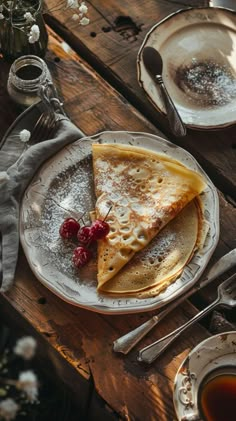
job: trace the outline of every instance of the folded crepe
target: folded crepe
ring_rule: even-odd
[[[101,286],[100,291],[106,293],[117,295],[122,294],[133,296],[140,298],[145,298],[157,295],[165,289],[179,277],[184,268],[191,259],[194,253],[201,244],[202,226],[203,219],[200,204],[197,199],[193,199],[175,218],[169,222],[153,240],[144,249],[139,252],[110,280]]]
[[[133,257],[136,253],[146,247],[155,236],[191,201],[205,189],[205,183],[201,175],[189,169],[178,162],[164,155],[158,154],[146,149],[133,146],[118,144],[93,144],[92,146],[95,193],[97,199],[95,209],[97,219],[106,219],[110,226],[110,232],[108,236],[98,242],[98,289],[104,289],[104,284],[114,277]]]

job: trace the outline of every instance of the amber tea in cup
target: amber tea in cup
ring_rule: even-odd
[[[221,371],[214,371],[203,383],[200,389],[198,402],[199,401],[201,413],[204,421],[236,421],[236,372],[233,372],[233,370],[226,370],[225,373]]]

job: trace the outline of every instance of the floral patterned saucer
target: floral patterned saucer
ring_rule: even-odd
[[[222,333],[208,338],[199,344],[191,351],[178,370],[175,381],[173,397],[174,405],[178,421],[201,421],[202,419],[199,402],[199,390],[204,381],[208,376],[219,373],[223,374],[227,374],[229,370],[236,375],[236,331],[232,331],[230,332]]]

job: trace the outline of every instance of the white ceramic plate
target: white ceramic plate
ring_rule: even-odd
[[[31,268],[38,279],[47,287],[67,302],[95,311],[105,313],[124,313],[145,311],[160,307],[181,294],[198,280],[205,268],[217,244],[219,236],[218,194],[212,183],[192,156],[188,152],[161,138],[147,133],[115,132],[104,132],[89,138],[84,138],[66,147],[50,160],[46,162],[33,180],[25,193],[22,203],[20,229],[21,242]],[[156,298],[140,299],[125,297],[113,298],[97,293],[96,271],[97,267],[96,259],[79,272],[71,263],[72,252],[76,245],[66,243],[60,237],[58,231],[62,222],[68,215],[65,209],[76,209],[79,215],[86,214],[94,208],[95,200],[93,188],[91,147],[92,142],[105,143],[120,143],[144,147],[170,156],[180,161],[188,167],[202,173],[206,181],[207,187],[201,197],[206,226],[210,227],[203,249],[197,253],[186,267],[181,277]]]
[[[228,371],[236,373],[236,331],[233,331],[213,336],[203,341],[192,350],[180,367],[175,378],[174,393],[173,395],[175,410],[179,421],[187,421],[202,420],[202,417],[199,411],[198,393],[201,385],[204,379],[216,370],[227,373]]]
[[[145,46],[151,46],[159,51],[163,59],[163,80],[172,99],[176,106],[183,121],[187,126],[198,129],[214,129],[234,124],[236,120],[236,11],[220,8],[188,8],[172,14],[154,26],[146,36],[138,54],[137,63],[138,81],[150,100],[160,113],[166,114],[159,88],[154,82],[146,70],[142,58],[142,51]]]

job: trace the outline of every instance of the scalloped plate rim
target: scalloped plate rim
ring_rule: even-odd
[[[140,86],[144,91],[147,97],[150,102],[154,107],[162,116],[166,117],[166,113],[162,110],[147,91],[144,86],[144,82],[141,76],[141,72],[142,73],[140,68],[142,59],[141,58],[141,54],[143,49],[146,45],[149,39],[153,32],[157,29],[163,24],[164,24],[173,18],[177,15],[184,13],[189,13],[187,12],[192,11],[199,10],[197,11],[210,10],[209,7],[185,7],[187,8],[182,8],[175,11],[162,19],[157,23],[153,25],[151,29],[147,33],[140,47],[138,52],[136,61],[137,75],[137,79]],[[185,122],[182,116],[182,118],[186,127],[197,130],[212,130],[212,131],[225,128],[230,127],[236,123],[236,119],[234,120],[218,124],[210,125],[211,124],[203,125]],[[225,11],[235,15],[235,21],[236,19],[236,11],[232,9],[219,6],[210,8],[217,11]]]
[[[173,402],[178,421],[192,421],[193,419],[200,420],[198,400],[198,391],[204,378],[212,372],[218,369],[234,367],[233,369],[236,375],[236,331],[229,331],[216,334],[205,339],[194,347],[185,358],[178,368],[174,381],[173,398]],[[188,396],[192,402],[189,406],[187,403]],[[231,356],[230,363],[229,362],[229,355]],[[231,348],[228,346],[230,342]],[[185,397],[186,397],[186,401],[184,402]],[[199,364],[197,367],[197,361]]]
[[[109,304],[85,300],[81,303],[76,299],[71,298],[62,293],[58,287],[54,284],[49,284],[47,279],[40,275],[37,271],[31,257],[30,249],[25,238],[24,223],[24,205],[28,193],[31,189],[35,179],[37,179],[44,170],[44,168],[50,165],[50,162],[55,160],[58,154],[57,154],[44,164],[35,176],[26,190],[22,203],[20,214],[20,238],[23,249],[31,269],[38,280],[56,295],[68,303],[96,312],[106,314],[122,314],[135,313],[153,310],[161,307],[171,301],[193,285],[193,280],[189,285],[185,285],[184,289],[179,287],[177,291],[170,296],[167,300],[159,302],[155,299],[137,300],[138,304],[133,304],[130,306],[127,304],[118,305],[117,303],[123,300],[125,301],[125,297],[111,298],[116,303],[116,307]],[[203,273],[215,249],[219,239],[219,206],[217,190],[209,178],[193,156],[188,152],[182,148],[159,136],[153,134],[142,132],[116,131],[103,131],[103,132],[90,136],[86,136],[71,144],[67,145],[64,149],[70,149],[76,143],[82,143],[85,141],[96,141],[97,139],[106,137],[114,139],[120,136],[123,138],[127,136],[132,138],[136,137],[141,138],[149,138],[153,142],[160,147],[174,151],[174,150],[184,155],[185,159],[189,159],[204,176],[210,188],[215,201],[214,206],[214,211],[215,217],[214,224],[215,228],[214,236],[214,240],[209,252],[194,282],[195,283]],[[127,301],[131,300],[129,296]],[[144,147],[143,145],[137,145]]]

